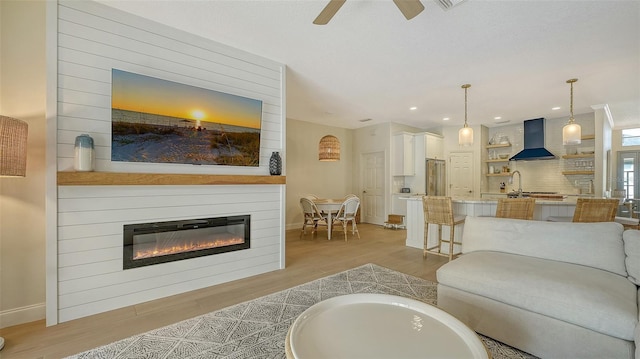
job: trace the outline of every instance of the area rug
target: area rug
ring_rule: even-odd
[[[415,299],[432,305],[436,304],[436,283],[412,276],[373,264],[368,264],[262,297],[131,337],[69,357],[74,359],[85,358],[117,359],[144,358],[152,359],[271,358],[285,358],[285,339],[288,329],[298,315],[310,306],[320,301],[337,296],[354,293],[375,293],[396,295]],[[529,359],[535,357],[484,336],[480,336],[494,359]]]

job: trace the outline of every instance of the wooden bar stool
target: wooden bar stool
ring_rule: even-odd
[[[507,218],[531,220],[533,219],[535,204],[535,198],[502,198],[498,200],[496,212],[496,218]]]
[[[463,243],[454,241],[454,230],[456,225],[464,223],[466,216],[453,214],[451,197],[441,196],[423,196],[424,222],[424,236],[423,257],[426,257],[427,253],[443,256],[448,256],[450,261],[453,257],[453,252],[454,244],[460,245]],[[429,224],[433,224],[438,225],[438,243],[436,246],[428,247],[428,240]],[[449,240],[442,240],[442,225],[450,226],[450,231]],[[449,243],[449,253],[442,253],[442,242]]]
[[[619,203],[619,199],[585,198],[577,198],[576,207],[572,222],[612,222],[615,220],[615,216]]]

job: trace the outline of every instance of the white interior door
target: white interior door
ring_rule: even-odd
[[[449,159],[450,196],[459,198],[462,197],[474,197],[473,188],[473,161],[472,163],[473,153],[469,152],[461,152],[457,153],[451,153]]]
[[[384,198],[385,178],[384,172],[385,166],[385,161],[384,152],[371,153],[363,154],[363,166],[362,185],[361,220],[362,222],[382,225],[385,220],[384,216],[385,210]]]

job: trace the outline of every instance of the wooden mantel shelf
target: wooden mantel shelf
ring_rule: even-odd
[[[248,175],[219,175],[197,174],[176,174],[154,173],[129,173],[107,172],[76,172],[64,171],[57,173],[57,182],[58,186],[88,186],[123,185],[237,185],[286,184],[286,176]]]

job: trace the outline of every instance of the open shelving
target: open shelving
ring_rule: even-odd
[[[565,175],[594,175],[595,172],[592,170],[573,170],[571,171],[563,171],[562,174]]]
[[[484,148],[489,149],[502,148],[511,147],[511,144],[509,143],[505,144],[500,144],[488,145]]]
[[[570,160],[577,159],[591,159],[595,157],[595,153],[580,153],[578,154],[566,154],[561,157],[564,159]],[[594,175],[596,171],[592,170],[567,170],[562,172],[563,175]],[[595,140],[595,134],[589,134],[581,136],[581,140]]]
[[[512,146],[511,143],[505,143],[501,144],[486,145],[484,150],[501,149],[509,148]],[[510,155],[506,157],[508,158],[500,159],[501,158],[493,159],[489,159],[482,161],[485,163],[508,163]],[[487,178],[488,177],[501,177],[508,176],[511,174],[508,172],[502,172],[500,173],[486,173]],[[501,153],[504,154],[504,152]]]
[[[593,158],[594,156],[594,154],[592,153],[590,154],[573,154],[563,155],[562,158],[567,159],[572,159],[589,158]]]

